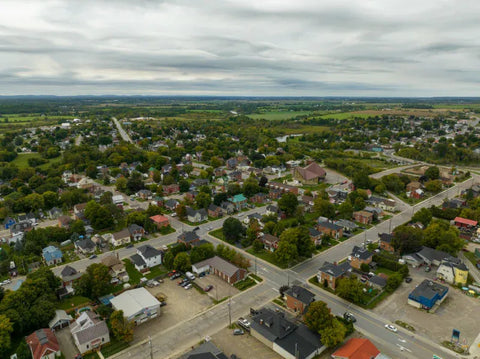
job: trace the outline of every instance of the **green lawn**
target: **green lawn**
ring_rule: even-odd
[[[264,113],[256,114],[251,114],[247,116],[251,118],[254,119],[277,120],[284,120],[294,118],[298,116],[308,115],[312,113],[311,111],[269,111]]]
[[[352,119],[356,117],[363,118],[375,117],[369,114],[362,114],[350,112],[342,112],[340,113],[335,113],[327,114],[320,116],[321,118],[326,119],[337,119],[341,120],[348,119]]]
[[[107,358],[125,349],[129,346],[129,344],[115,340],[112,336],[111,341],[108,345],[104,346],[101,350],[101,352],[105,358]]]
[[[477,261],[480,260],[480,258],[477,258],[473,252],[464,252],[465,257],[474,265],[476,265]]]
[[[33,158],[42,158],[42,156],[38,153],[20,153],[11,163],[16,165],[16,166],[20,168],[24,168],[29,167],[28,160],[28,159]],[[62,160],[62,156],[60,156],[55,158],[47,160],[49,161],[49,162],[42,165],[38,166],[38,168],[43,169],[45,169],[52,164],[59,164]]]
[[[66,298],[61,301],[60,302],[58,306],[59,309],[67,310],[76,307],[86,304],[90,303],[91,299],[81,296],[74,296],[70,298]]]
[[[140,278],[142,278],[142,274],[136,269],[134,265],[131,261],[127,259],[123,259],[123,261],[125,265],[126,270],[129,276],[129,283],[133,285],[135,285],[139,283],[140,282]]]
[[[280,268],[284,269],[288,267],[287,265],[280,265],[276,260],[274,253],[266,250],[262,250],[259,252],[255,252],[252,248],[245,250],[249,253],[256,256],[261,259],[266,261]]]
[[[224,236],[222,227],[217,229],[210,232],[209,231],[209,235],[210,235],[223,241],[225,241],[225,237]]]
[[[234,284],[234,287],[240,290],[241,291],[243,291],[257,284],[256,283],[252,278],[246,277],[246,278]]]
[[[381,273],[385,274],[389,276],[393,274],[398,273],[396,272],[391,270],[383,267],[377,267],[375,274],[377,274],[377,275]]]
[[[150,268],[150,273],[149,273],[144,276],[148,279],[153,279],[157,277],[167,273],[168,271],[163,265],[160,265]]]

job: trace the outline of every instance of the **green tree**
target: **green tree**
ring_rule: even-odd
[[[287,265],[298,258],[298,253],[297,246],[293,243],[288,242],[290,241],[285,240],[281,241],[279,241],[278,248],[274,251],[275,258],[278,263],[283,266]]]
[[[120,177],[116,180],[115,184],[116,186],[116,190],[120,192],[126,192],[127,188],[127,179],[124,177]]]
[[[210,243],[206,243],[199,246],[194,247],[191,249],[190,256],[191,263],[197,263],[203,260],[213,257],[215,254],[214,245]]]
[[[233,243],[233,242],[237,241],[242,237],[245,232],[245,230],[241,222],[237,219],[233,217],[228,217],[224,222],[222,227],[222,231],[226,240]]]
[[[255,178],[251,177],[249,177],[244,181],[243,188],[243,192],[245,196],[249,198],[259,192],[260,188],[258,182]]]
[[[402,225],[394,229],[394,235],[392,240],[392,244],[396,251],[398,251],[402,254],[407,253],[411,253],[419,249],[422,244],[423,236],[422,230],[408,226]]]
[[[390,293],[394,292],[400,285],[401,284],[403,279],[401,274],[399,273],[394,273],[388,277],[387,282],[385,288],[386,291]]]
[[[318,212],[319,216],[328,217],[326,218],[333,219],[335,216],[335,208],[333,204],[332,204],[327,200],[325,200],[321,198],[317,198],[314,202],[314,207],[313,207],[315,212]]]
[[[187,216],[187,212],[186,207],[184,204],[179,204],[176,208],[176,210],[175,211],[180,220],[185,220]]]
[[[320,333],[320,331],[328,327],[332,326],[333,321],[334,317],[331,312],[326,303],[322,301],[315,301],[309,305],[304,317],[304,321],[308,328],[315,332]]]
[[[76,233],[79,235],[85,235],[86,231],[85,230],[85,225],[83,221],[79,220],[74,220],[70,225],[70,230],[72,233]]]
[[[287,216],[291,216],[296,212],[298,205],[298,200],[296,195],[292,193],[286,193],[282,195],[282,196],[278,201],[278,205],[281,210],[285,212]]]
[[[412,220],[414,223],[418,222],[422,223],[425,227],[428,226],[431,221],[433,217],[432,213],[431,212],[428,208],[422,208],[413,215]]]
[[[336,293],[342,298],[350,301],[357,304],[362,302],[364,296],[363,289],[364,287],[362,283],[358,281],[356,277],[352,275],[352,277],[338,279],[336,289]]]
[[[179,270],[183,272],[189,271],[191,268],[191,263],[189,255],[185,252],[179,252],[175,257],[173,264],[174,269]]]
[[[110,325],[112,332],[113,336],[118,340],[125,343],[129,343],[133,340],[134,328],[134,322],[130,322],[125,318],[122,310],[118,310],[113,312],[110,317]]]
[[[200,191],[195,199],[198,208],[204,208],[206,209],[211,203],[211,196],[208,194]]]
[[[130,176],[127,181],[126,186],[128,190],[129,193],[135,193],[140,190],[144,188],[142,177],[140,173],[136,171],[134,171]]]
[[[341,343],[344,339],[346,334],[346,330],[345,326],[336,319],[334,319],[332,325],[321,330],[320,334],[321,336],[321,342],[326,346],[330,348],[334,347]]]
[[[370,266],[366,263],[362,263],[360,267],[361,271],[367,273],[370,271]]]
[[[164,256],[163,261],[163,263],[166,268],[170,270],[174,268],[173,263],[174,263],[174,259],[175,257],[172,251],[167,251]]]
[[[430,180],[435,180],[439,178],[440,176],[440,172],[438,167],[436,166],[431,166],[433,167],[429,167],[425,172],[425,176]]]
[[[77,294],[93,299],[97,298],[110,292],[111,290],[111,282],[110,284],[112,278],[108,267],[100,263],[95,263],[88,266],[84,274],[74,283],[74,287]]]
[[[426,191],[434,193],[437,193],[441,191],[442,189],[442,182],[439,180],[430,180],[425,183],[425,187]]]
[[[350,220],[353,216],[353,207],[350,201],[351,200],[346,200],[341,204],[340,204],[338,208],[339,216],[341,218]]]
[[[13,332],[13,325],[9,318],[5,315],[4,314],[0,314],[0,353],[2,356],[5,355],[10,348],[11,342],[10,333]]]
[[[179,181],[179,184],[180,192],[184,193],[189,191],[190,185],[188,181],[184,179],[183,179]]]
[[[264,247],[264,244],[259,240],[254,240],[253,243],[253,250],[257,253],[261,251]]]

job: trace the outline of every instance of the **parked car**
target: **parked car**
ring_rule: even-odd
[[[406,283],[408,283],[412,282],[412,278],[410,277],[406,277],[405,280]]]
[[[175,212],[169,215],[172,217],[176,217],[177,215]]]
[[[250,327],[250,322],[246,319],[242,317],[240,317],[237,322],[238,322],[239,325],[247,329],[251,328]]]
[[[129,244],[125,247],[127,248],[131,248],[135,246],[133,244]]]
[[[183,287],[185,288],[183,289],[186,289],[187,290],[192,288],[192,284],[190,283],[189,283]]]
[[[393,332],[397,332],[398,329],[394,326],[389,324],[385,324],[385,328]]]
[[[97,255],[94,254],[90,256],[89,259],[93,259],[97,258]]]
[[[213,289],[213,285],[207,285],[209,286],[205,287],[204,291],[207,292],[208,292]]]
[[[181,274],[177,272],[173,274],[170,278],[171,280],[175,280],[175,279],[180,277],[181,275]]]
[[[424,270],[426,272],[430,272],[431,271],[431,267],[430,266],[426,266]]]
[[[168,278],[169,277],[173,276],[176,272],[175,270],[172,271],[167,274]]]
[[[193,231],[196,231],[200,229],[198,226],[194,228]]]
[[[345,312],[343,315],[344,319],[353,323],[357,321],[355,317],[354,317],[352,313],[348,312]]]
[[[241,329],[234,329],[233,334],[234,335],[243,335],[244,333],[245,332]]]

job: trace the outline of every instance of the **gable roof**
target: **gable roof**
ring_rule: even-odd
[[[223,259],[217,256],[213,257],[197,263],[196,262],[195,267],[199,268],[208,265],[229,276],[230,277],[234,275],[238,270],[242,270],[242,269]]]
[[[454,220],[455,223],[459,223],[471,226],[475,226],[479,223],[476,221],[460,217],[456,217]]]
[[[312,162],[307,166],[303,168],[299,167],[295,168],[301,176],[306,180],[311,180],[317,178],[322,178],[326,176],[326,173],[324,169],[319,166],[316,162]]]
[[[129,317],[147,308],[151,308],[160,305],[160,302],[144,288],[140,287],[141,288],[131,289],[122,293],[114,298],[110,301],[115,308],[119,310],[123,310],[125,317]]]
[[[78,273],[78,271],[72,267],[68,265],[67,265],[62,269],[61,274],[61,276],[64,277],[72,276]]]
[[[331,275],[336,278],[341,276],[348,272],[351,268],[349,263],[348,262],[344,262],[340,264],[335,264],[328,262],[324,262],[323,266],[319,269],[320,271],[328,274]]]
[[[124,239],[122,238],[130,237],[130,233],[128,229],[129,228],[125,228],[118,232],[117,232],[112,235],[115,240]]]
[[[153,222],[161,224],[169,221],[167,217],[163,215],[154,215],[156,216],[151,216],[150,218]]]
[[[49,247],[45,247],[42,251],[43,256],[47,262],[53,259],[58,259],[63,257],[61,250],[53,246],[47,246]]]
[[[314,302],[315,294],[304,288],[300,286],[294,285],[286,291],[285,290],[285,294],[298,300],[305,304],[310,304],[313,300]]]
[[[156,249],[150,245],[146,244],[137,248],[137,251],[140,252],[143,257],[148,259],[149,258],[158,257],[156,256],[162,255],[163,252],[157,249]]]
[[[368,339],[358,338],[352,338],[345,343],[345,344],[332,354],[332,358],[359,359],[368,359],[375,358],[380,352]]]
[[[85,311],[80,316],[71,327],[71,331],[72,335],[77,337],[79,343],[81,344],[88,343],[95,339],[109,334],[108,328],[105,321],[99,319],[97,315],[90,311]]]
[[[46,355],[50,353],[54,353],[60,350],[59,344],[55,335],[49,328],[46,328],[38,330],[26,337],[26,341],[30,348],[32,353],[33,359],[39,359]]]
[[[361,260],[366,260],[373,256],[373,253],[364,248],[358,246],[354,246],[352,252],[352,257],[355,257],[360,259]]]
[[[421,249],[419,252],[415,253],[422,258],[426,259],[429,261],[435,261],[433,260],[440,261],[447,259],[456,258],[452,256],[448,253],[435,249],[424,246],[423,245]]]
[[[130,256],[130,260],[134,263],[133,264],[139,267],[147,266],[146,265],[146,263],[142,257],[138,254],[132,254],[134,255]]]
[[[83,249],[94,249],[96,246],[94,242],[89,238],[84,238],[86,239],[82,239],[75,242],[76,246]]]
[[[197,233],[193,231],[188,231],[190,232],[185,232],[179,235],[177,238],[182,241],[186,243],[187,243],[198,240],[200,238],[197,234]]]
[[[319,227],[327,228],[333,230],[338,231],[343,228],[333,223],[329,222],[320,222],[319,224],[318,222],[318,227]]]
[[[391,243],[391,242],[394,237],[395,236],[391,233],[380,233],[382,234],[378,234],[380,241],[387,243]]]

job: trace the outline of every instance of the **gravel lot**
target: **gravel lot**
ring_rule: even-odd
[[[201,287],[204,288],[208,285],[213,285],[213,289],[207,293],[212,299],[216,300],[220,300],[228,296],[232,296],[238,293],[240,291],[227,283],[217,276],[213,274],[209,274],[203,277],[197,277],[194,282]]]

